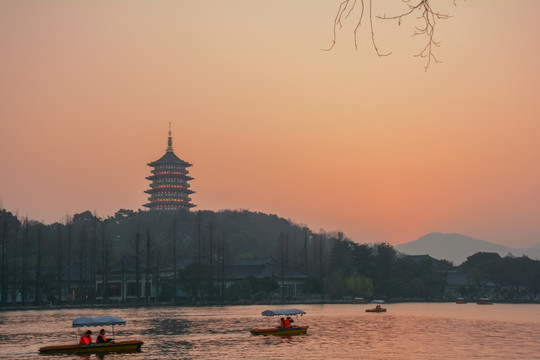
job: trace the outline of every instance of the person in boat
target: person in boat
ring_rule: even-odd
[[[105,335],[105,330],[103,329],[101,329],[99,335],[97,337],[96,343],[104,343],[111,342],[111,340],[106,338]]]
[[[92,339],[91,336],[92,332],[91,330],[87,330],[81,337],[79,343],[81,345],[89,345],[92,343]]]
[[[285,320],[283,317],[280,319],[280,326],[281,328],[285,328],[286,327]]]
[[[381,310],[381,306],[380,305],[376,305],[376,310]]]
[[[287,317],[284,322],[285,322],[284,327],[287,328],[291,328],[292,326],[292,322],[295,322],[289,317]]]
[[[291,324],[295,322],[294,321],[291,317],[287,317],[290,323],[291,327],[294,326]]]

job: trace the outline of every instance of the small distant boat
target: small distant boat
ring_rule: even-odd
[[[109,326],[113,326],[113,340],[105,343],[95,343],[84,345],[79,344],[57,345],[41,347],[38,352],[42,354],[77,353],[81,354],[86,353],[117,353],[136,352],[140,351],[143,341],[138,340],[114,341],[114,325],[125,325],[126,321],[118,317],[110,316],[102,316],[98,317],[80,317],[73,319],[73,323],[72,326],[80,329],[82,327]]]
[[[383,308],[382,309],[381,304],[385,304],[385,301],[376,299],[369,302],[372,304],[377,304],[375,308],[367,309],[366,308],[365,312],[371,312],[380,313],[388,311],[385,309],[387,308]]]
[[[480,298],[477,303],[479,305],[493,305],[493,304],[489,298]]]
[[[353,299],[353,303],[356,304],[367,304],[368,302],[368,301],[361,297],[356,297]]]
[[[460,297],[456,299],[456,304],[466,304],[467,302],[464,298]]]
[[[285,336],[306,334],[308,326],[296,326],[294,325],[290,327],[281,327],[281,326],[261,328],[251,328],[251,334],[256,335],[268,335]],[[281,309],[279,310],[266,310],[262,312],[262,316],[292,316],[303,315],[306,313],[304,311],[297,309]]]
[[[366,309],[365,312],[371,312],[380,313],[385,312],[388,310],[385,308],[379,308],[375,307],[377,308]]]

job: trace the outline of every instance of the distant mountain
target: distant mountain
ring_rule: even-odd
[[[519,256],[525,255],[532,259],[540,259],[540,248],[536,247],[521,249],[517,249],[485,241],[454,233],[450,234],[442,233],[432,233],[422,237],[415,241],[395,246],[396,250],[404,254],[411,255],[428,255],[440,260],[445,259],[451,261],[456,265],[460,265],[470,256],[478,252],[495,252],[502,256],[510,255]]]

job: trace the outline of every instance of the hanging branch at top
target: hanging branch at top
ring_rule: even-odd
[[[445,20],[450,18],[451,16],[447,14],[443,14],[435,10],[431,7],[430,0],[417,0],[417,3],[411,4],[412,0],[400,0],[407,5],[408,10],[398,15],[392,16],[382,15],[378,15],[374,18],[385,20],[398,20],[398,26],[401,24],[404,18],[415,13],[420,13],[419,19],[423,25],[415,27],[415,31],[412,36],[426,35],[427,41],[425,46],[415,57],[427,58],[426,72],[432,61],[436,63],[440,62],[433,53],[434,47],[440,46],[440,42],[436,41],[434,37],[437,20]],[[357,5],[358,0],[344,0],[339,6],[338,11],[334,20],[332,45],[328,48],[322,50],[329,51],[335,46],[337,36],[337,29],[341,30],[343,26],[342,22],[348,18]],[[373,23],[372,0],[369,0],[369,19],[372,44],[378,56],[389,56],[391,52],[384,53],[380,52],[375,39],[375,33]],[[354,34],[355,48],[358,49],[357,40],[357,32],[361,25],[364,16],[365,8],[364,0],[360,0],[360,14],[354,30]],[[455,7],[456,5],[456,0],[452,0]]]
[[[398,25],[401,25],[402,18],[410,15],[415,12],[419,12],[422,14],[417,18],[422,20],[423,26],[417,27],[412,36],[426,35],[428,40],[425,46],[415,57],[427,58],[427,63],[425,67],[426,72],[432,60],[438,63],[440,62],[433,53],[433,47],[440,47],[440,42],[434,40],[435,26],[437,20],[442,20],[449,19],[451,16],[447,14],[442,14],[433,10],[428,0],[421,0],[417,5],[411,5],[409,0],[401,0],[409,6],[409,11],[405,12],[400,15],[394,16],[377,16],[377,18],[387,20],[398,19]],[[455,0],[454,1],[454,5],[456,5]]]

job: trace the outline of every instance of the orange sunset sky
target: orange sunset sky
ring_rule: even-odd
[[[367,17],[358,31],[358,51],[354,48],[355,12],[344,23],[332,52],[320,50],[331,45],[333,20],[341,0],[141,0],[43,1],[1,0],[0,5],[0,207],[50,224],[87,209],[105,218],[122,208],[137,210],[146,202],[150,161],[156,160],[165,153],[168,127],[172,123],[174,153],[194,165],[190,170],[195,210],[245,209],[275,214],[309,226],[312,230],[341,231],[355,242],[405,243],[431,232],[454,232],[514,247],[540,244],[540,0],[457,0],[457,6],[450,0],[432,1],[434,7],[453,16],[437,23],[435,38],[442,43],[434,52],[441,61],[424,72],[425,60],[414,57],[425,45],[425,37],[410,37],[417,19],[407,17],[399,27],[397,21],[374,20],[375,37],[381,52],[393,51],[391,56],[379,58],[372,47]],[[392,15],[407,10],[400,0],[373,0],[373,13]]]

